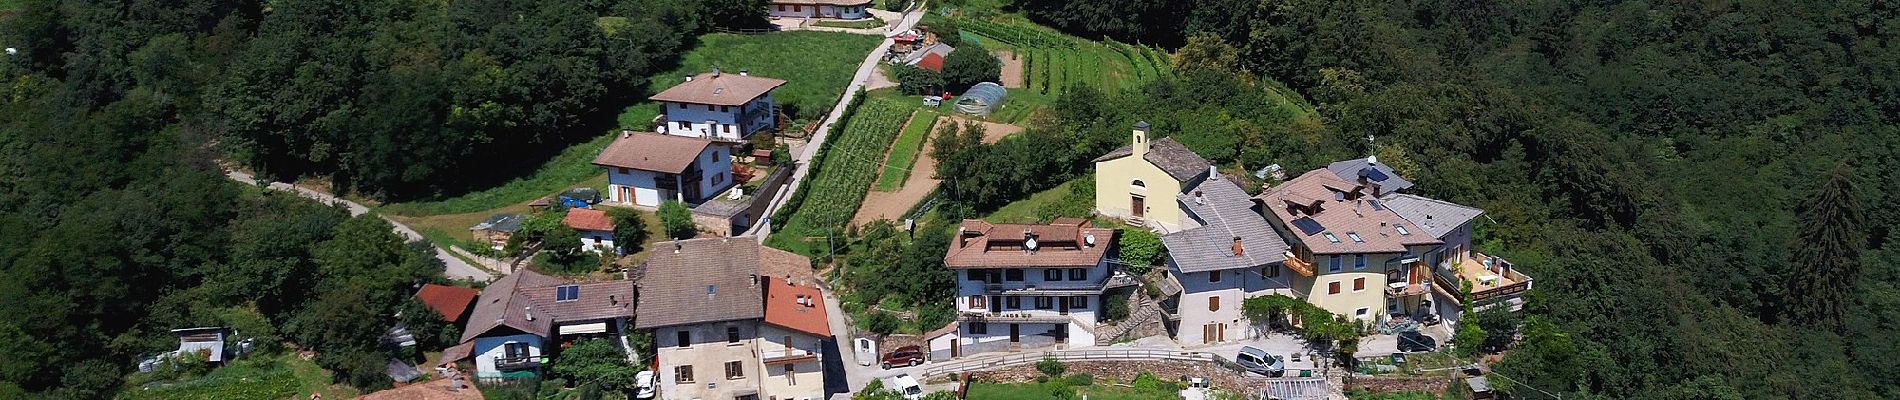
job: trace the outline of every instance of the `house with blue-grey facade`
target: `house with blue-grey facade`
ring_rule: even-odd
[[[557,358],[561,343],[587,337],[603,337],[618,341],[628,352],[630,361],[634,359],[625,337],[634,313],[635,294],[633,282],[624,280],[592,282],[569,281],[523,269],[493,282],[481,292],[463,330],[462,343],[444,351],[443,363],[471,360],[477,378],[539,378],[553,357]]]
[[[664,134],[707,139],[725,142],[743,142],[757,132],[774,129],[777,116],[771,91],[785,84],[784,80],[752,76],[742,70],[739,74],[727,74],[715,69],[710,72],[687,77],[683,82],[648,98],[662,106],[661,117],[655,121],[656,131]]]
[[[720,146],[705,138],[630,132],[625,132],[599,154],[593,163],[608,170],[608,201],[624,205],[655,207],[668,200],[697,204],[722,193],[735,185],[732,175],[731,150],[729,146]]]

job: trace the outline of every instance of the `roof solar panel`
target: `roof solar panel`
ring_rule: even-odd
[[[1390,178],[1389,176],[1379,169],[1368,167],[1366,170],[1366,177],[1371,180],[1377,182],[1383,182]]]
[[[1324,231],[1324,228],[1315,220],[1309,217],[1302,217],[1292,221],[1294,226],[1298,229],[1301,230],[1304,235],[1312,235]]]

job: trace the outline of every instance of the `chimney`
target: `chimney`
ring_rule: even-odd
[[[609,295],[610,305],[618,305],[617,299],[617,295]]]
[[[720,76],[721,72],[718,67],[714,66],[711,70],[711,76],[716,78]]]
[[[1193,197],[1197,205],[1207,205],[1206,200],[1204,194],[1201,190],[1196,190]]]
[[[1231,244],[1232,255],[1236,257],[1243,256],[1244,254],[1244,249],[1241,236],[1236,236],[1232,238],[1232,246]]]
[[[1150,147],[1147,136],[1150,126],[1146,121],[1141,121],[1136,123],[1133,127],[1131,150],[1131,155],[1136,158],[1143,158]]]
[[[532,306],[524,306],[525,319],[529,321],[533,321],[534,317],[532,309]]]
[[[759,285],[759,275],[755,274],[749,274],[749,282],[751,286],[755,287]]]
[[[673,243],[675,247],[674,251],[674,254],[677,254],[681,253],[683,247],[677,240]]]
[[[749,70],[747,69],[741,69],[740,73],[742,77],[743,76],[749,76]]]
[[[689,82],[693,81],[693,76],[689,74],[684,76],[684,82]]]
[[[1208,174],[1207,179],[1213,179],[1221,175],[1220,174],[1217,169],[1215,165],[1210,164],[1208,167]]]

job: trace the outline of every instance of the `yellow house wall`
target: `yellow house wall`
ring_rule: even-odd
[[[1301,280],[1311,282],[1306,301],[1336,314],[1368,321],[1375,320],[1386,311],[1386,297],[1384,291],[1386,283],[1386,263],[1396,258],[1398,254],[1367,254],[1367,268],[1363,270],[1353,270],[1352,254],[1323,255],[1315,254],[1312,260],[1318,276]],[[1341,272],[1330,272],[1330,257],[1341,257]],[[1357,278],[1365,278],[1365,284],[1362,290],[1353,291],[1353,280]],[[1341,287],[1340,294],[1329,294],[1331,282],[1339,282]],[[1366,315],[1357,315],[1357,311],[1362,308],[1367,310]]]
[[[1145,197],[1145,208],[1144,219],[1161,225],[1168,231],[1176,230],[1180,225],[1181,212],[1175,197],[1181,190],[1181,183],[1156,166],[1133,155],[1096,163],[1096,209],[1100,215],[1118,218],[1132,215],[1131,206],[1131,195],[1141,195]],[[1132,180],[1141,179],[1145,184],[1145,188],[1131,186]]]

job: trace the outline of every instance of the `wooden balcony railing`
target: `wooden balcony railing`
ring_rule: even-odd
[[[541,356],[524,356],[526,357],[498,358],[495,359],[495,366],[498,371],[514,371],[536,369],[540,368],[545,361],[545,357]]]
[[[1290,252],[1286,252],[1284,264],[1292,271],[1306,277],[1312,277],[1316,274],[1314,266],[1308,261],[1300,259]]]

